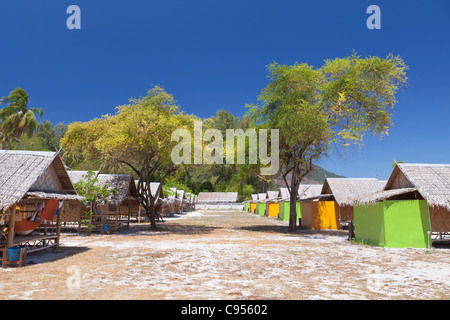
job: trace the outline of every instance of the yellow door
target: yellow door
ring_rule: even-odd
[[[340,227],[338,209],[338,204],[334,201],[319,201],[317,202],[313,202],[313,218],[312,229],[319,230],[328,229],[332,229],[336,230],[341,228]]]

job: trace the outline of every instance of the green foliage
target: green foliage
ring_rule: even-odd
[[[178,169],[171,161],[171,150],[176,144],[171,138],[172,133],[177,129],[185,128],[193,131],[193,121],[194,117],[187,115],[180,111],[172,96],[159,87],[154,87],[148,91],[146,96],[130,99],[130,104],[117,107],[116,115],[106,115],[99,119],[95,119],[85,123],[74,123],[69,125],[67,132],[61,140],[61,146],[66,150],[66,157],[80,158],[90,161],[103,161],[106,167],[119,169],[125,166],[133,172],[138,181],[137,189],[138,189],[140,203],[144,208],[149,216],[152,229],[156,229],[155,213],[155,200],[156,196],[151,194],[150,188],[145,188],[152,182],[158,181],[163,185],[166,178]]]
[[[79,182],[74,183],[74,187],[78,195],[82,196],[83,198],[82,202],[86,204],[89,203],[95,203],[100,200],[104,199],[113,194],[117,194],[115,189],[109,190],[107,184],[99,187],[98,182],[97,174],[92,171],[88,171],[82,178]]]
[[[82,203],[90,205],[91,209],[84,212],[84,216],[89,222],[88,226],[90,234],[92,231],[92,224],[90,223],[92,215],[94,214],[93,209],[98,203],[100,201],[112,195],[116,194],[117,191],[114,189],[109,190],[108,185],[106,184],[102,186],[98,185],[98,181],[97,174],[92,171],[88,171],[82,178],[81,180],[73,184],[77,194],[83,197]]]
[[[1,140],[4,146],[16,139],[19,143],[19,149],[22,149],[22,138],[25,133],[30,137],[32,137],[38,126],[38,122],[36,119],[36,115],[43,116],[43,109],[33,108],[28,108],[28,94],[23,88],[16,88],[11,92],[9,96],[6,96],[0,99],[0,105],[7,104],[4,108],[0,110],[1,130]]]
[[[325,61],[322,67],[316,69],[307,64],[281,65],[273,63],[268,66],[271,81],[262,91],[259,97],[261,104],[248,106],[251,123],[255,128],[278,129],[280,137],[280,169],[286,185],[291,188],[291,202],[295,201],[299,184],[314,168],[314,164],[322,157],[326,156],[330,147],[342,148],[361,143],[366,133],[382,136],[387,135],[392,124],[392,112],[397,91],[406,83],[406,73],[407,67],[401,58],[389,55],[384,59],[377,57],[362,58],[354,53],[348,57]],[[295,231],[295,212],[291,209],[290,231]],[[291,181],[286,181],[289,174]]]

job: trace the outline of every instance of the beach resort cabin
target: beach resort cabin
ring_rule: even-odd
[[[257,209],[258,194],[252,194],[251,197],[251,201],[250,199],[249,204],[250,212],[252,213],[256,213]]]
[[[177,189],[178,188],[172,187],[168,189],[170,193],[168,197],[169,203],[171,203],[172,210],[171,215],[175,214],[179,214],[182,213],[182,199],[179,198],[179,193]]]
[[[300,184],[298,192],[298,198],[296,202],[297,219],[302,219],[302,206],[303,200],[312,198],[320,195],[322,188],[322,184]],[[280,188],[279,192],[282,199],[280,202],[280,212],[278,216],[280,220],[289,221],[290,211],[290,196],[289,192],[287,188]]]
[[[166,204],[164,201],[164,191],[163,187],[160,187],[160,183],[158,182],[151,182],[150,185],[150,191],[151,195],[155,198],[155,203],[157,215],[161,215],[164,214],[164,207]]]
[[[66,211],[73,210],[79,213],[81,197],[77,196],[75,190],[66,170],[65,166],[58,153],[54,152],[44,152],[0,150],[0,248],[2,253],[4,248],[23,247],[29,252],[36,251],[51,247],[59,248],[60,227],[61,217]],[[2,255],[2,265],[8,262],[8,256]]]
[[[450,164],[413,164],[397,163],[394,168],[383,190],[378,192],[356,198],[354,212],[355,240],[384,247],[396,247],[427,248],[431,246],[432,242],[445,238],[450,233]]]
[[[197,199],[197,203],[202,204],[225,204],[234,203],[238,202],[238,192],[200,192],[198,195]]]
[[[129,227],[130,219],[139,215],[140,206],[135,182],[131,175],[117,174],[99,174],[97,177],[97,185],[102,187],[106,184],[109,191],[116,190],[111,194],[98,205],[94,209],[94,213],[90,221],[81,215],[75,220],[70,222],[78,222],[78,229],[80,230],[82,225],[90,223],[94,228],[101,228],[106,224],[116,231],[119,227],[124,225]],[[74,184],[82,180],[86,175],[88,171],[68,171],[71,180]]]
[[[257,214],[262,216],[265,215],[266,203],[267,197],[267,193],[258,193],[258,199],[256,208],[256,212]]]
[[[241,208],[241,204],[239,203],[238,192],[200,192],[197,197],[196,205],[201,209],[215,209],[220,210],[237,209]]]
[[[187,203],[186,194],[185,190],[177,190],[177,199],[179,199],[180,205],[180,213],[187,211]]]
[[[317,230],[329,229],[340,230],[342,224],[353,221],[353,212],[352,197],[375,192],[382,190],[382,184],[375,178],[326,178],[320,194],[317,198],[317,201],[306,201],[302,202],[302,224],[312,229]]]
[[[279,195],[279,191],[267,191],[267,197],[266,202],[265,215],[271,217],[278,217],[279,213],[279,204],[280,200]]]

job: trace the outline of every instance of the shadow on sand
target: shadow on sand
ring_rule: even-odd
[[[90,250],[90,248],[84,247],[73,247],[61,246],[60,249],[56,250],[52,248],[49,248],[41,251],[28,253],[26,260],[26,266],[45,263],[67,258]],[[15,266],[6,266],[12,268]]]

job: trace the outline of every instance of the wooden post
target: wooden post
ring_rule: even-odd
[[[78,231],[80,234],[81,228],[81,224],[83,212],[83,205],[81,202],[80,209],[79,222],[78,227]]]
[[[132,202],[128,201],[128,228],[130,227],[131,211],[131,203]]]
[[[11,213],[9,217],[8,235],[7,242],[7,247],[11,247],[13,246],[14,238],[15,219],[16,209],[16,203],[14,203],[12,207],[9,208],[10,213]]]
[[[62,212],[60,211],[57,216],[57,220],[56,233],[57,237],[55,243],[55,250],[59,250],[60,240],[60,236],[61,222],[61,218]],[[65,211],[64,207],[62,211]]]
[[[118,205],[120,204],[116,205],[116,215],[115,219],[116,217],[115,222],[115,232],[117,232],[118,226],[118,213],[120,213],[120,205]]]

